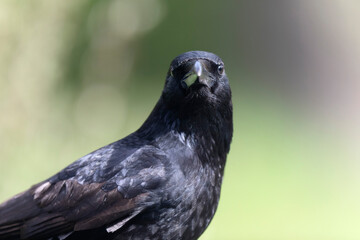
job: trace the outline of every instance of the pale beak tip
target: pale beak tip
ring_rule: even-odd
[[[197,76],[200,77],[202,74],[202,66],[200,62],[201,61],[196,61],[194,65],[194,70]]]

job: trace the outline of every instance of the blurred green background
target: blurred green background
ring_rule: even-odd
[[[233,93],[234,117],[234,137],[226,168],[220,204],[214,219],[201,238],[203,240],[233,239],[256,240],[345,240],[360,239],[360,79],[360,2],[355,0],[293,0],[168,1],[162,0],[80,0],[72,1],[26,0],[1,0],[0,5],[0,202],[55,173],[73,161],[91,151],[123,137],[137,129],[148,115],[159,98],[170,61],[180,53],[191,50],[206,50],[218,54],[225,62]]]

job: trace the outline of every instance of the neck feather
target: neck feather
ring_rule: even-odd
[[[185,110],[185,107],[176,107],[167,105],[161,97],[153,111],[136,133],[137,136],[145,139],[152,140],[171,131],[177,132],[186,138],[190,138],[195,145],[195,148],[201,161],[206,162],[211,159],[214,164],[225,164],[226,155],[229,151],[233,131],[232,110],[232,104],[230,98],[227,103],[219,104],[219,106],[210,105],[198,107],[195,105],[188,106]]]

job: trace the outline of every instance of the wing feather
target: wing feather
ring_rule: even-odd
[[[158,201],[159,197],[149,196],[153,189],[166,181],[164,162],[165,155],[155,147],[147,145],[137,148],[126,148],[120,143],[114,143],[100,149],[80,159],[46,181],[40,183],[0,205],[0,239],[44,239],[64,234],[71,239],[86,230],[89,234],[102,226],[104,234],[118,230],[128,221]],[[73,234],[67,235],[74,230]]]
[[[0,228],[0,239],[17,239],[41,239],[63,234],[72,231],[79,231],[92,229],[113,224],[113,222],[128,218],[134,211],[138,212],[143,207],[138,207],[139,203],[145,198],[145,193],[138,195],[134,198],[126,199],[116,189],[106,192],[101,189],[103,184],[101,183],[81,184],[74,180],[66,180],[53,184],[47,182],[37,185],[13,199],[11,199],[0,206],[0,213],[1,217]],[[45,184],[50,186],[40,192],[38,188]]]

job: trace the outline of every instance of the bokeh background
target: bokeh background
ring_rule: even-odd
[[[102,0],[53,1],[45,0],[1,0],[0,5],[0,202],[55,173],[76,159],[100,147],[123,137],[137,129],[148,115],[159,98],[170,61],[180,53],[191,50],[204,50],[214,52],[224,59],[233,92],[234,118],[234,137],[226,168],[220,204],[214,219],[201,240],[235,239],[254,240],[360,240],[360,37],[360,2],[356,0],[232,0],[228,1]]]

